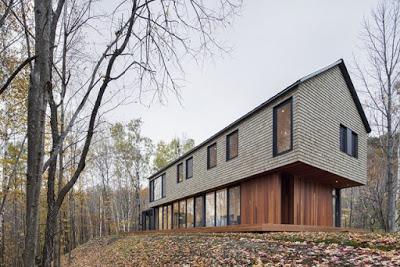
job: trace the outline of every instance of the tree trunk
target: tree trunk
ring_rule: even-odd
[[[27,138],[28,142],[27,169],[26,200],[26,228],[24,258],[24,266],[29,267],[34,266],[37,249],[38,232],[39,222],[39,200],[41,187],[43,163],[44,151],[44,138],[47,98],[47,87],[51,86],[49,58],[50,52],[50,24],[52,16],[52,8],[50,0],[35,0],[34,5],[36,42],[35,43],[35,54],[37,55],[30,79],[30,86],[28,96],[28,121]]]
[[[45,238],[44,242],[42,263],[41,266],[43,267],[47,267],[51,266],[52,258],[52,256],[54,252],[54,238],[56,234],[57,225],[57,221],[58,207],[52,206],[53,207],[49,207],[46,222]]]

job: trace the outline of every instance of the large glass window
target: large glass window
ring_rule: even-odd
[[[179,183],[183,181],[183,163],[181,163],[177,165],[177,183]]]
[[[226,147],[226,159],[229,160],[234,158],[238,156],[238,132],[237,130],[232,133],[228,135],[227,134]]]
[[[211,193],[206,194],[206,227],[215,226],[215,192],[211,192]]]
[[[195,198],[195,227],[203,227],[204,225],[204,198],[203,196],[199,196]]]
[[[229,215],[229,219],[228,223],[231,225],[241,224],[240,223],[241,216],[240,211],[240,186],[236,186],[236,187],[229,188],[228,193],[228,197],[229,201],[228,205]]]
[[[179,202],[175,202],[174,204],[173,202],[173,228],[176,229],[178,228],[179,224]]]
[[[165,189],[166,183],[166,178],[165,174],[164,174],[159,177],[150,181],[149,187],[150,191],[150,202],[155,201],[165,197],[165,193],[166,187]]]
[[[274,129],[273,138],[273,145],[274,143],[273,150],[274,156],[276,156],[289,151],[292,149],[292,98],[289,99],[280,104],[273,109],[273,131]]]
[[[217,144],[215,143],[207,147],[207,168],[209,169],[215,167],[217,164]]]
[[[227,225],[227,189],[221,189],[223,190],[216,191],[216,226],[223,226]]]
[[[181,200],[179,203],[179,227],[181,228],[185,228],[186,226],[186,200]]]
[[[163,229],[166,230],[168,229],[168,211],[167,206],[163,206]]]
[[[172,205],[168,205],[167,210],[168,211],[167,222],[168,229],[172,229]]]
[[[159,228],[157,229],[162,230],[163,228],[163,207],[160,206],[158,209],[158,216],[159,216],[158,218]]]
[[[190,158],[186,160],[186,179],[189,179],[193,177],[193,158]]]
[[[187,228],[191,228],[194,227],[194,198],[188,198],[186,204],[187,205],[186,220]]]

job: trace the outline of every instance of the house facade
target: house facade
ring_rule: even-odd
[[[333,64],[324,68],[297,81],[276,95],[226,127],[184,155],[149,177],[150,208],[142,213],[143,229],[156,229],[163,230],[202,227],[213,227],[233,225],[282,224],[328,226],[340,226],[340,189],[366,184],[367,172],[367,135],[371,130],[343,60],[339,60]]]

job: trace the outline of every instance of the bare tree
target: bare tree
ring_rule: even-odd
[[[27,44],[34,43],[34,57],[28,48],[27,59],[23,61],[14,73],[18,73],[26,65],[32,66],[28,102],[28,128],[27,132],[28,150],[28,162],[26,196],[26,227],[24,261],[25,266],[34,266],[37,253],[39,201],[41,190],[43,173],[47,171],[47,213],[43,251],[40,261],[42,266],[50,266],[54,253],[54,239],[56,234],[58,214],[65,197],[71,190],[83,171],[95,131],[96,124],[110,84],[127,75],[134,78],[133,83],[140,99],[144,93],[151,93],[155,99],[163,99],[169,90],[179,97],[179,76],[183,72],[182,59],[187,56],[197,59],[201,56],[212,56],[214,51],[222,48],[215,40],[215,29],[226,26],[241,4],[225,0],[204,2],[195,0],[142,0],[120,1],[108,18],[110,34],[105,40],[106,45],[99,56],[86,62],[87,78],[82,78],[82,83],[69,83],[71,71],[66,69],[76,57],[71,51],[71,43],[85,26],[94,29],[89,22],[98,3],[90,0],[82,2],[74,0],[33,0],[34,30],[32,34],[25,22],[24,17],[9,10],[25,29]],[[59,184],[56,183],[57,168],[64,168],[58,159],[65,148],[65,141],[72,128],[76,124],[86,127],[85,134],[80,143],[81,147],[76,166],[72,176],[63,181],[64,173],[59,174]],[[49,111],[52,148],[45,163],[45,133],[48,111]],[[73,99],[69,104],[71,115],[69,121],[60,120],[60,115],[64,112],[66,94]],[[60,17],[70,18],[68,26],[59,23]],[[9,87],[10,82],[6,81],[2,91]],[[11,74],[10,81],[17,75]],[[8,7],[14,3],[10,1]]]
[[[395,85],[399,83],[400,73],[400,3],[397,1],[381,1],[372,13],[369,20],[365,20],[362,38],[364,42],[367,59],[366,64],[356,63],[359,77],[364,87],[369,100],[368,106],[373,122],[375,133],[382,138],[379,138],[381,148],[384,154],[385,176],[386,195],[382,196],[386,201],[386,211],[384,226],[386,230],[392,232],[396,231],[397,225],[396,221],[397,215],[397,198],[398,184],[395,172],[396,165],[395,160],[396,147],[398,143],[399,118],[399,93]]]

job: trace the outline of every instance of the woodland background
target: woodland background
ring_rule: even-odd
[[[129,232],[140,229],[139,214],[145,209],[148,198],[147,176],[194,147],[195,141],[187,136],[156,142],[142,134],[143,121],[137,117],[126,123],[107,122],[104,115],[109,111],[118,108],[125,101],[113,101],[123,90],[108,90],[108,83],[123,83],[124,75],[135,75],[138,90],[132,93],[137,99],[143,94],[149,94],[157,101],[162,101],[168,91],[180,99],[178,80],[182,71],[180,63],[183,55],[196,60],[223,50],[214,36],[215,29],[226,27],[241,7],[241,1],[216,1],[220,4],[208,6],[201,1],[166,0],[162,1],[123,1],[107,14],[96,10],[97,1],[85,0],[34,1],[24,0],[0,0],[0,255],[0,266],[32,266],[36,264],[43,266],[60,266],[60,256],[95,237]],[[368,140],[368,182],[366,186],[348,189],[343,192],[343,225],[377,231],[396,232],[399,226],[398,179],[400,100],[400,1],[381,1],[365,20],[361,37],[365,45],[360,51],[367,60],[360,62],[355,58],[353,76],[362,86],[358,91],[368,115],[373,131]],[[86,54],[87,36],[94,33],[97,19],[109,25],[110,38],[96,43],[94,47],[100,51],[96,56]],[[187,36],[195,36],[191,43],[187,41]]]

